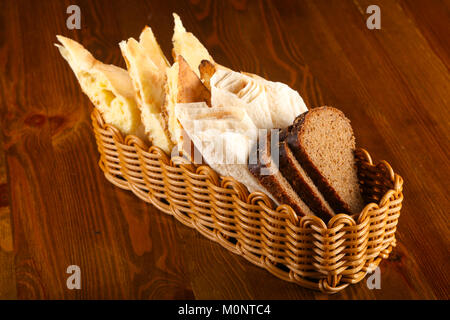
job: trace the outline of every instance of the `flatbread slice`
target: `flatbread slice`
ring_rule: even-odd
[[[208,60],[202,60],[198,68],[199,68],[199,76],[201,80],[208,90],[211,90],[210,80],[212,76],[213,76],[217,69],[216,65]]]
[[[269,81],[256,75],[245,73],[240,73],[232,71],[216,64],[214,67],[207,63],[200,64],[201,75],[205,83],[211,87],[212,97],[212,106],[224,105],[239,106],[246,109],[248,114],[258,128],[284,128],[292,124],[295,118],[300,114],[308,110],[303,100],[297,91],[282,83]]]
[[[203,84],[194,72],[189,66],[186,61],[182,56],[178,56],[175,63],[171,67],[167,68],[166,96],[163,113],[164,112],[170,135],[172,142],[176,145],[180,145],[182,138],[182,134],[181,127],[175,115],[175,107],[177,103],[206,102],[209,106],[211,102],[211,95],[208,89]]]
[[[166,78],[165,69],[169,66],[165,58],[156,41],[150,28],[146,27],[141,34],[139,42],[132,38],[119,43],[123,56],[126,62],[129,74],[131,77],[139,107],[141,112],[141,116],[148,138],[152,144],[159,147],[166,152],[170,154],[173,146],[162,112],[162,106],[165,100],[165,94],[164,90]],[[144,48],[143,42],[146,44]]]
[[[85,49],[82,45],[71,39],[58,35],[57,38],[62,45],[56,44],[63,58],[68,62],[74,73],[83,91],[101,113],[106,123],[112,124],[120,130],[123,134],[128,135],[132,134],[140,137],[144,137],[144,131],[141,122],[139,109],[136,101],[132,83],[127,71],[114,65],[107,65],[95,59],[89,51]]]
[[[202,82],[200,79],[190,67],[187,62],[182,56],[178,56],[177,60],[179,65],[178,90],[178,96],[177,103],[206,102],[209,107],[211,104],[211,93]]]
[[[156,66],[162,73],[165,73],[167,67],[170,65],[168,61],[160,47],[150,27],[146,26],[140,35],[139,42],[145,52]]]
[[[257,127],[266,129],[274,127],[271,114],[269,102],[263,86],[249,77],[237,72],[218,69],[214,74],[210,81],[212,96],[212,106],[238,106],[246,110],[247,113]],[[249,92],[249,96],[245,94]]]
[[[211,78],[217,70],[219,70],[234,71],[222,65],[206,60],[202,60],[198,68],[199,68],[200,78],[201,80],[209,90],[211,90],[210,81]],[[241,71],[240,73],[247,76],[259,81],[266,81],[265,79],[258,75],[246,72]]]
[[[186,31],[179,16],[173,12],[174,22],[175,24],[174,29],[174,33],[172,38],[173,46],[173,51],[172,53],[175,60],[179,55],[183,56],[186,61],[190,67],[195,73],[200,78],[200,74],[198,68],[202,60],[208,60],[214,62],[207,50],[197,38],[191,33]]]
[[[247,114],[245,110],[239,107],[233,107],[229,106],[208,108],[205,103],[181,103],[176,105],[176,114],[185,131],[201,154],[208,165],[221,175],[225,177],[230,176],[244,184],[250,192],[259,191],[263,192],[268,195],[276,202],[271,195],[248,170],[247,166],[250,149],[256,140],[258,133],[257,128]]]
[[[178,137],[180,136],[181,128],[176,118],[175,113],[175,105],[177,104],[178,94],[178,85],[179,65],[177,61],[174,64],[166,69],[166,76],[167,78],[165,86],[165,101],[162,110],[165,121],[169,132],[169,136],[173,144],[177,145],[179,141]]]

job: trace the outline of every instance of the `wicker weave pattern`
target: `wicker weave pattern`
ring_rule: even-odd
[[[118,187],[132,191],[141,199],[152,204],[162,211],[173,216],[182,223],[197,230],[203,235],[284,280],[327,293],[334,293],[362,280],[366,274],[376,268],[383,258],[387,258],[396,242],[395,234],[403,198],[402,191],[402,178],[394,172],[385,160],[374,166],[370,156],[364,149],[358,149],[357,158],[361,186],[367,205],[360,214],[353,216],[338,214],[326,224],[317,217],[298,217],[289,205],[280,205],[276,209],[268,196],[259,192],[250,194],[242,184],[231,178],[222,178],[207,165],[196,166],[176,158],[171,159],[160,149],[153,146],[149,148],[136,136],[123,137],[117,129],[105,123],[98,111],[94,110],[92,120],[100,157],[99,164],[107,179]]]

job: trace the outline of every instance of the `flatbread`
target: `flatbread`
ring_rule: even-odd
[[[174,22],[174,33],[172,38],[173,48],[173,56],[175,60],[178,56],[182,55],[190,67],[195,73],[200,78],[200,74],[198,68],[202,60],[208,60],[214,62],[208,51],[198,39],[191,33],[186,31],[179,16],[173,12]]]
[[[141,112],[141,117],[149,140],[152,144],[161,148],[167,153],[171,152],[173,145],[170,139],[168,130],[162,114],[162,106],[165,100],[165,93],[164,89],[166,78],[165,69],[168,65],[166,60],[156,41],[150,28],[146,27],[140,37],[139,42],[132,38],[119,43],[122,53],[127,65],[128,72],[131,77],[139,107]],[[147,45],[144,47],[143,42]]]
[[[198,68],[199,68],[200,79],[206,87],[207,89],[211,91],[210,80],[212,76],[213,76],[217,69],[215,64],[207,60],[202,60]]]
[[[176,115],[187,134],[208,165],[218,173],[225,177],[229,176],[234,178],[244,184],[250,192],[259,191],[271,195],[248,170],[247,164],[251,146],[257,140],[258,130],[246,112],[246,111],[239,107],[215,107],[210,108],[204,103],[176,104]]]
[[[178,88],[178,93],[177,102],[179,103],[202,102],[206,102],[210,107],[211,103],[211,93],[202,82],[200,79],[190,67],[187,62],[182,56],[178,56],[177,61],[179,65]]]
[[[145,52],[150,58],[155,65],[160,71],[160,72],[165,73],[166,68],[170,65],[168,61],[160,47],[150,27],[146,26],[141,33],[139,38],[139,42]]]
[[[189,159],[192,155],[192,145],[186,145],[183,140],[183,130],[175,114],[175,106],[179,103],[185,103],[204,102],[209,106],[211,103],[211,93],[204,85],[182,56],[177,56],[176,61],[171,67],[167,69],[166,100],[164,107],[164,111],[170,134],[171,139],[174,145],[178,146],[178,151],[183,151]]]
[[[249,77],[241,74],[241,73],[219,69],[215,73],[211,79],[212,105],[215,106],[238,106],[244,109],[255,124],[257,128],[274,128],[271,113],[269,108],[267,96],[263,86]],[[244,95],[250,91],[248,90],[256,91],[256,94]]]
[[[101,113],[106,123],[112,124],[117,128],[125,135],[134,134],[144,139],[144,129],[140,117],[140,113],[135,96],[131,79],[126,70],[113,65],[108,65],[101,62],[94,58],[91,53],[80,44],[75,41],[65,37],[58,35],[57,38],[62,45],[56,44],[63,58],[68,62],[74,73],[83,91]]]
[[[261,77],[254,75],[248,75],[221,68],[216,67],[216,70],[210,79],[210,83],[212,95],[212,107],[223,105],[238,106],[244,108],[257,127],[266,129],[275,128],[285,128],[292,124],[296,117],[302,113],[308,110],[303,100],[297,91],[282,83],[268,81]],[[211,74],[206,74],[205,78]]]

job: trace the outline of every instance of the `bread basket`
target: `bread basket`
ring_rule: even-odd
[[[384,161],[374,165],[368,151],[357,149],[356,156],[361,188],[366,205],[362,212],[356,215],[338,214],[326,224],[320,219],[314,216],[298,217],[289,205],[281,205],[276,208],[268,196],[260,192],[249,193],[242,184],[231,178],[220,176],[208,166],[172,161],[164,151],[154,146],[149,147],[136,136],[123,137],[119,130],[104,122],[100,113],[95,108],[91,116],[100,157],[99,164],[108,180],[122,189],[130,190],[138,197],[168,214],[234,253],[242,256],[252,263],[267,270],[281,279],[327,293],[335,293],[362,280],[368,272],[372,272],[383,259],[387,258],[396,243],[395,234],[403,198],[402,191],[403,178],[394,173],[390,165]]]

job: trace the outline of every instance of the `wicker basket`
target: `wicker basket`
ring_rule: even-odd
[[[154,146],[148,148],[142,140],[134,136],[123,137],[116,128],[105,123],[98,111],[94,110],[92,120],[100,157],[99,164],[107,179],[118,187],[131,191],[141,199],[152,204],[165,213],[173,215],[177,220],[190,227],[234,253],[239,254],[257,266],[262,267],[281,279],[327,293],[335,293],[363,279],[367,273],[375,269],[383,258],[387,258],[396,243],[395,234],[403,198],[402,191],[403,181],[384,160],[374,166],[370,156],[363,148],[356,151],[359,177],[363,196],[367,204],[361,213],[353,216],[338,214],[326,224],[320,219],[314,216],[298,217],[289,205],[281,205],[276,208],[268,196],[260,192],[249,193],[242,184],[231,178],[220,176],[207,165],[199,166],[172,160],[159,148]]]

